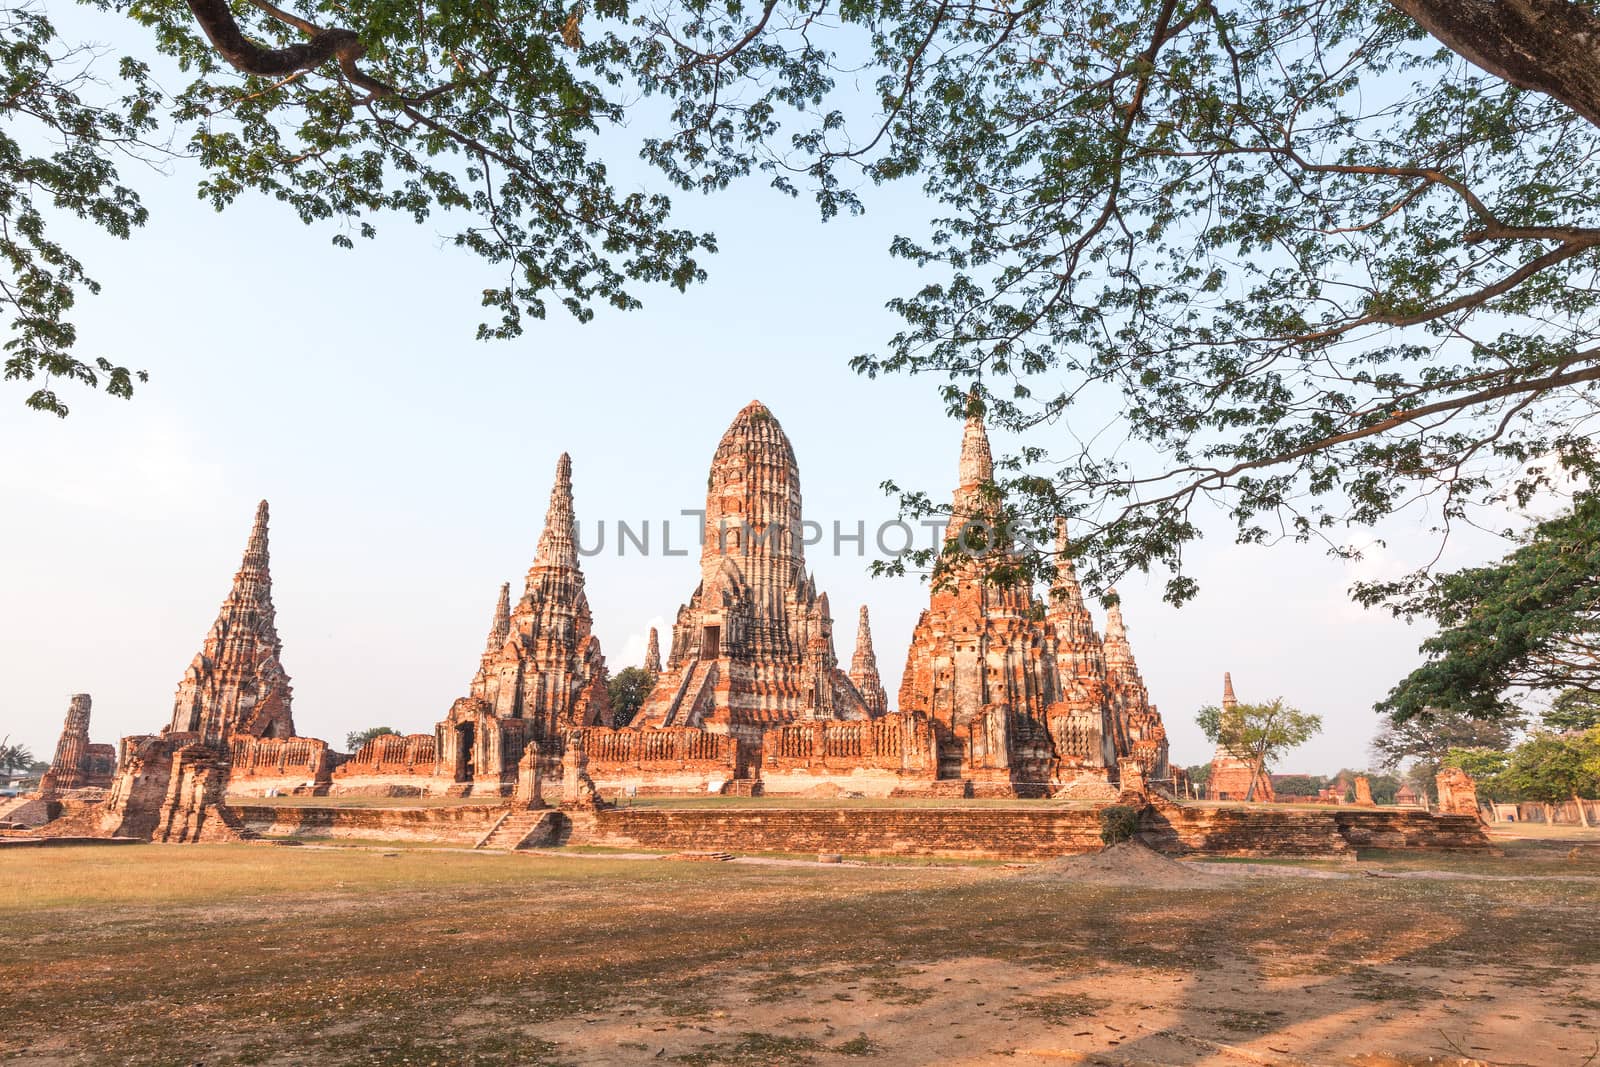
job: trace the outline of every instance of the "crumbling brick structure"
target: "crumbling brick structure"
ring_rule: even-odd
[[[931,719],[938,745],[938,779],[967,781],[977,795],[1067,794],[1107,798],[1114,796],[1123,757],[1138,758],[1146,779],[1171,786],[1165,730],[1140,678],[1117,603],[1110,609],[1105,640],[1096,632],[1073,567],[1064,522],[1057,527],[1057,575],[1046,607],[1017,568],[998,514],[992,455],[982,417],[973,413],[964,427],[957,488],[928,610],[919,618],[908,654],[898,705],[901,713],[923,713]]]
[[[69,707],[50,768],[44,775],[40,785],[40,795],[45,799],[54,799],[64,792],[86,788],[106,788],[110,786],[116,767],[116,750],[114,746],[89,742],[89,727],[92,702],[89,694],[75,694],[70,697]]]
[[[282,644],[277,632],[271,590],[267,500],[260,501],[243,559],[219,614],[178,688],[169,733],[194,735],[205,744],[222,744],[237,735],[278,738],[294,737],[291,682],[281,663]]]
[[[1455,767],[1445,766],[1437,772],[1435,781],[1438,795],[1439,813],[1445,815],[1470,815],[1476,818],[1482,818],[1474,780],[1465,771]]]
[[[477,795],[513,795],[518,782],[518,765],[530,743],[537,743],[558,759],[566,732],[591,727],[610,727],[612,720],[605,659],[596,636],[578,555],[570,457],[564,453],[559,459],[543,531],[519,601],[511,608],[508,585],[501,589],[484,654],[466,696],[456,701],[435,731],[437,760],[434,774],[455,783],[455,791]]]
[[[792,445],[775,417],[760,402],[752,402],[739,413],[716,447],[708,480],[699,587],[678,613],[667,663],[630,728],[648,730],[689,727],[730,736],[756,751],[767,728],[801,719],[866,719],[872,714],[848,674],[837,665],[828,600],[806,571],[802,540],[800,479]]]
[[[888,698],[880,676],[871,634],[868,608],[864,604],[860,609],[856,641],[849,674],[850,679],[861,696],[864,705],[871,716],[880,716],[888,713]]]
[[[239,785],[254,781],[258,788],[326,778],[333,762],[324,741],[295,737],[291,710],[292,687],[281,662],[282,643],[277,632],[271,584],[267,501],[260,501],[239,570],[208,634],[178,686],[171,721],[160,735],[124,738],[112,787],[99,820],[105,833],[163,840],[213,839],[231,834],[222,802],[237,763]]]
[[[445,792],[452,779],[435,775],[437,763],[437,740],[434,734],[382,734],[372,739],[357,752],[333,768],[330,795],[357,794],[401,796],[422,796]]]

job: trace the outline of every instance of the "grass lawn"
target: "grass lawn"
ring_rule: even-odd
[[[40,849],[0,856],[0,921],[12,948],[0,961],[0,1060],[14,1064],[1055,1063],[1349,1062],[1352,1055],[1471,1057],[1498,1062],[1579,1064],[1600,1046],[1600,864],[1548,842],[1514,843],[1508,857],[1378,857],[1344,880],[1249,878],[1199,890],[1148,885],[1132,889],[1032,880],[1000,868],[782,867],[428,850],[318,849],[247,845]],[[1366,878],[1368,867],[1399,870],[1415,863],[1469,878]]]

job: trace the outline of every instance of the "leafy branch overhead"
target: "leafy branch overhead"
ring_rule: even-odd
[[[526,316],[544,317],[553,301],[585,321],[601,306],[638,308],[637,284],[664,283],[681,289],[705,276],[695,256],[714,249],[713,239],[670,225],[666,196],[618,189],[594,147],[597,137],[623,120],[622,88],[577,33],[581,9],[551,0],[489,5],[462,0],[422,5],[413,2],[309,3],[292,12],[264,0],[236,6],[220,0],[155,0],[130,7],[116,0],[83,1],[140,23],[153,49],[181,69],[188,82],[169,97],[155,90],[146,63],[123,59],[119,86],[108,88],[89,79],[87,56],[61,46],[44,13],[13,8],[0,26],[0,57],[15,92],[0,102],[0,208],[11,330],[7,378],[44,381],[28,400],[33,407],[66,414],[55,383],[67,378],[127,396],[135,376],[109,360],[78,356],[69,315],[77,293],[96,289],[77,260],[43,238],[40,196],[122,238],[147,218],[135,192],[118,182],[118,155],[143,152],[152,159],[192,156],[203,169],[202,194],[219,210],[256,191],[286,204],[304,223],[336,223],[335,245],[352,247],[351,234],[372,237],[377,217],[390,213],[420,223],[455,214],[454,243],[504,271],[504,283],[481,294],[492,315],[478,336],[504,338],[519,335]],[[10,134],[32,123],[68,146],[49,159],[29,159]],[[146,142],[160,128],[170,140]]]
[[[1516,699],[1520,691],[1578,691],[1600,696],[1600,496],[1581,495],[1569,511],[1532,529],[1521,546],[1497,563],[1427,578],[1360,586],[1357,596],[1369,603],[1391,602],[1397,616],[1428,619],[1440,629],[1420,646],[1427,661],[1402,680],[1377,707],[1396,723],[1435,716],[1437,708],[1484,719],[1515,719],[1521,714]]]
[[[927,225],[894,241],[892,253],[925,269],[926,284],[892,302],[904,327],[883,349],[855,360],[862,374],[929,373],[945,378],[951,411],[963,408],[972,382],[990,419],[1023,436],[1006,487],[1044,546],[1054,516],[1072,516],[1088,582],[1103,590],[1128,569],[1168,569],[1167,597],[1181,602],[1196,590],[1183,571],[1184,546],[1199,535],[1194,505],[1209,498],[1227,508],[1242,542],[1321,539],[1343,552],[1342,524],[1368,524],[1424,500],[1447,527],[1485,496],[1527,497],[1559,471],[1591,475],[1600,347],[1596,324],[1600,197],[1595,175],[1598,17],[1588,3],[1175,0],[1037,0],[1015,4],[765,4],[758,10],[680,0],[648,16],[655,37],[635,46],[636,65],[676,98],[681,129],[652,145],[653,157],[684,184],[714,187],[758,168],[788,192],[808,182],[825,216],[860,208],[860,185],[913,181],[934,207]],[[878,75],[876,115],[850,102],[862,60]],[[904,494],[913,514],[940,510],[925,495]]]
[[[583,319],[599,304],[636,307],[635,283],[691,284],[714,240],[673,226],[665,196],[617,190],[602,158],[630,122],[646,158],[677,188],[714,193],[750,175],[815,200],[824,218],[862,210],[866,188],[901,183],[929,215],[893,240],[889,253],[923,269],[923,283],[892,301],[900,331],[854,364],[862,374],[934,374],[953,412],[974,405],[1022,441],[1002,470],[1006,499],[1034,545],[1049,546],[1055,517],[1069,517],[1085,583],[1102,591],[1130,569],[1166,571],[1168,598],[1179,603],[1197,591],[1183,564],[1207,500],[1225,509],[1243,543],[1315,539],[1349,553],[1344,527],[1426,506],[1445,532],[1485,499],[1527,499],[1557,478],[1592,478],[1600,364],[1599,14],[1583,0],[1046,0],[998,4],[843,0],[663,0],[659,4],[384,0],[307,3],[85,0],[134,20],[189,80],[169,101],[145,87],[139,63],[125,66],[131,94],[76,140],[93,164],[82,211],[115,233],[143,222],[142,208],[109,167],[121,123],[142,135],[158,102],[206,171],[203,192],[220,208],[252,190],[284,202],[306,222],[333,222],[370,237],[376,216],[457,217],[454,241],[507,273],[483,298],[494,313],[479,335],[506,338],[555,300]],[[26,244],[11,256],[13,276],[45,264],[33,303],[15,298],[11,377],[95,377],[71,352],[70,298],[88,284],[74,260]],[[12,65],[47,81],[60,73],[25,51]],[[911,490],[902,501],[913,516],[942,506]],[[1041,572],[1052,570],[1048,547],[1020,557]],[[111,388],[125,393],[133,378],[108,363]],[[35,404],[60,407],[48,383]]]

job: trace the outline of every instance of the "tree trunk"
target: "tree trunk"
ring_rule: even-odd
[[[1585,806],[1583,799],[1574,794],[1573,798],[1577,811],[1581,825],[1585,828],[1592,828]]]
[[[1600,19],[1589,5],[1561,0],[1390,0],[1393,6],[1408,15],[1437,40],[1481,69],[1520,88],[1541,92],[1567,105],[1594,125],[1600,126]]]
[[[1553,827],[1555,824],[1555,818],[1554,805],[1547,803],[1542,803],[1541,807],[1543,811],[1546,826]]]

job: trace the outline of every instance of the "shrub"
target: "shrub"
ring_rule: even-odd
[[[1133,807],[1125,805],[1110,805],[1100,812],[1101,831],[1100,835],[1105,845],[1112,845],[1133,839],[1139,831],[1140,811]]]

